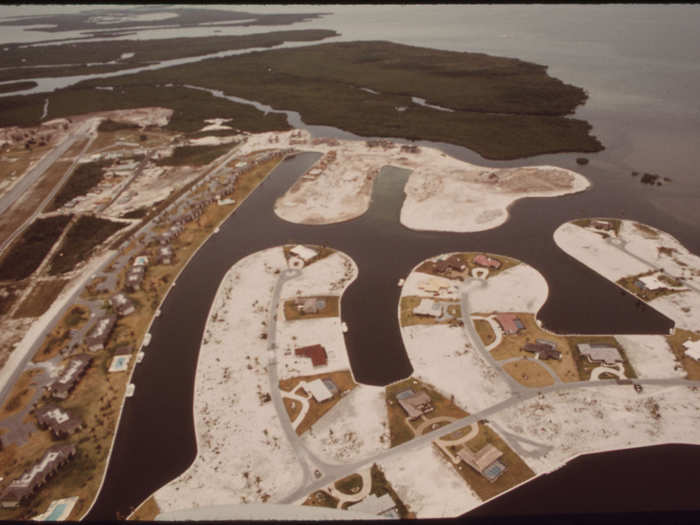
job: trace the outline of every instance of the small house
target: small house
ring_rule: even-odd
[[[320,379],[315,379],[315,380],[305,383],[303,388],[308,391],[315,401],[320,403],[330,399],[334,397],[334,393],[329,389],[325,382]]]
[[[295,351],[295,355],[302,357],[307,357],[311,359],[312,364],[314,367],[323,366],[327,364],[327,354],[325,348],[319,344],[296,348]]]
[[[411,389],[408,389],[397,394],[396,398],[399,404],[405,411],[409,420],[413,420],[424,414],[431,413],[434,409],[430,396],[425,391],[415,392]]]
[[[550,359],[554,359],[561,360],[562,356],[561,352],[549,345],[540,343],[528,343],[524,345],[523,350],[527,352],[534,353],[538,359],[545,360]]]
[[[578,351],[590,361],[588,362],[597,363],[604,363],[608,365],[612,365],[623,361],[618,349],[612,346],[603,344],[592,344],[582,343],[577,345]]]
[[[498,449],[493,445],[488,443],[477,452],[473,452],[469,447],[465,446],[456,453],[461,460],[492,482],[505,471],[505,466],[498,460],[503,456],[503,452]]]
[[[496,315],[495,318],[505,334],[510,335],[516,334],[525,328],[522,322],[515,314],[509,313],[505,313]]]
[[[498,260],[490,257],[484,254],[480,254],[475,256],[473,260],[474,264],[483,267],[497,269],[501,267],[501,262]]]

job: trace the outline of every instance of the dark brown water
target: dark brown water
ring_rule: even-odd
[[[301,226],[282,221],[272,212],[274,201],[318,158],[318,154],[302,154],[281,164],[206,244],[202,247],[177,280],[152,327],[152,339],[144,359],[134,372],[135,396],[126,402],[105,484],[88,520],[113,519],[117,511],[124,514],[154,491],[184,471],[196,456],[192,411],[194,379],[199,348],[208,311],[222,277],[238,260],[253,252],[285,243],[325,243],[348,254],[358,263],[359,277],[346,291],[342,304],[343,318],[349,325],[346,341],[355,377],[363,383],[380,385],[405,377],[412,372],[401,341],[396,314],[399,291],[396,282],[421,260],[443,252],[484,250],[516,257],[538,269],[548,281],[550,294],[539,315],[547,327],[556,331],[582,333],[666,333],[673,323],[557,249],[551,235],[564,220],[587,215],[618,216],[648,221],[649,210],[634,208],[634,195],[622,200],[607,188],[603,178],[588,192],[559,198],[521,200],[512,207],[510,221],[495,230],[466,234],[415,232],[401,226],[399,217],[407,171],[393,168],[385,170],[376,181],[370,210],[362,217],[345,223],[325,226]],[[677,234],[679,224],[667,223],[649,222]]]

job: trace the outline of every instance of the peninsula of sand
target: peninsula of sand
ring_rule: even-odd
[[[304,129],[289,132],[274,132],[251,135],[243,146],[244,152],[267,148],[293,147],[322,154],[317,162],[293,184],[275,204],[274,211],[281,219],[300,224],[317,225],[337,223],[354,219],[367,212],[372,196],[373,181],[379,174],[382,167],[390,165],[412,171],[404,189],[406,196],[400,215],[402,225],[415,230],[473,232],[491,229],[505,223],[508,218],[508,208],[519,199],[527,197],[554,197],[583,191],[591,185],[584,176],[563,168],[548,166],[498,169],[481,167],[459,160],[431,147],[398,144],[388,140],[341,140],[330,138],[312,138]]]

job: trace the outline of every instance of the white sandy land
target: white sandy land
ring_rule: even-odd
[[[665,272],[673,276],[682,278],[700,288],[700,257],[690,252],[672,235],[647,225],[643,225],[657,233],[654,235],[635,226],[635,221],[621,220],[620,233],[619,237],[627,242],[625,246],[628,251],[639,257],[650,262],[655,265],[663,268]],[[659,251],[659,247],[671,250],[671,252]]]
[[[661,335],[619,335],[615,337],[622,346],[634,370],[639,378],[662,378],[685,377],[685,371],[675,357],[665,337]]]
[[[599,235],[589,230],[567,222],[558,227],[554,234],[554,241],[565,252],[610,280],[616,281],[624,277],[646,272],[653,268],[637,260],[606,241]]]
[[[287,321],[284,316],[283,308],[284,302],[298,296],[335,295],[341,297],[344,290],[357,278],[358,270],[356,264],[345,254],[337,252],[304,267],[300,276],[284,283],[281,290],[277,316],[278,374],[281,379],[330,371],[350,369],[347,351],[339,317],[330,317]],[[309,358],[295,356],[294,348],[321,343],[327,351],[328,365],[317,368],[313,367]]]
[[[481,500],[441,454],[437,451],[431,442],[419,448],[383,461],[379,464],[384,470],[386,477],[401,499],[418,518],[451,518],[464,513],[480,505]]]
[[[454,394],[456,404],[471,414],[508,398],[510,394],[507,384],[500,374],[483,360],[466,336],[462,327],[451,327],[445,324],[415,325],[400,328],[405,348],[414,371],[413,376],[430,383],[447,398]]]
[[[611,281],[655,270],[655,266],[662,266],[666,272],[675,277],[695,276],[700,273],[700,257],[690,253],[671,236],[654,228],[656,234],[643,231],[636,227],[632,221],[622,221],[619,237],[620,245],[635,255],[631,255],[591,231],[569,223],[562,224],[554,233],[554,239],[557,245],[567,253]],[[648,302],[649,305],[674,321],[677,327],[690,330],[700,330],[700,293],[693,289],[658,297]],[[675,249],[670,257],[659,253],[658,246]],[[696,280],[688,279],[691,286],[696,286]],[[688,265],[684,269],[678,261]],[[649,264],[641,261],[634,256],[641,258]]]
[[[648,304],[674,321],[677,328],[695,331],[700,331],[700,293],[693,290],[689,290],[661,296],[648,302]]]
[[[553,197],[582,191],[591,185],[586,178],[572,171],[551,166],[499,169],[489,169],[465,163],[449,157],[441,157],[424,163],[414,170],[405,186],[406,198],[401,211],[401,223],[412,229],[465,232],[482,231],[496,227],[507,221],[509,208],[516,200],[526,197]]]
[[[189,145],[203,146],[204,145],[214,145],[227,144],[238,140],[238,136],[223,136],[219,137],[215,136],[208,136],[199,138],[191,139],[188,142]]]
[[[507,208],[520,197],[555,196],[583,191],[590,185],[586,178],[572,171],[551,166],[498,169],[483,168],[454,158],[434,148],[421,147],[418,153],[402,152],[399,143],[386,147],[368,147],[365,141],[338,140],[338,145],[313,144],[309,133],[303,129],[284,132],[274,132],[249,135],[241,152],[251,152],[259,149],[292,147],[324,154],[334,150],[338,158],[319,173],[310,174],[319,166],[313,167],[275,203],[275,211],[282,219],[303,224],[327,224],[353,219],[365,213],[370,203],[372,186],[375,175],[383,166],[390,165],[412,170],[405,190],[407,195],[401,213],[401,223],[410,228],[421,230],[465,231],[480,231],[498,226],[508,219]]]
[[[230,122],[232,119],[218,118],[212,119],[205,119],[204,122],[208,124],[199,131],[211,131],[232,129],[231,126],[224,125],[225,122]]]
[[[549,472],[558,468],[576,456],[581,454],[667,443],[679,443],[700,444],[700,436],[696,430],[700,424],[700,408],[696,400],[698,396],[685,386],[661,387],[645,386],[643,394],[637,394],[631,386],[615,386],[594,389],[590,388],[550,393],[498,412],[489,418],[505,430],[553,447],[543,458],[526,456],[522,458],[539,474]]]
[[[506,312],[527,312],[536,314],[546,300],[548,293],[548,285],[542,274],[527,264],[521,263],[490,277],[484,281],[471,281],[466,283],[464,288],[468,295],[469,306],[472,313]]]
[[[390,444],[384,388],[360,384],[352,390],[333,408],[313,425],[311,429],[303,434],[302,438],[307,447],[325,461],[339,464],[362,459],[378,453],[388,448]]]
[[[274,501],[292,491],[301,481],[301,470],[285,437],[272,402],[261,404],[258,393],[269,393],[267,341],[260,337],[264,330],[273,289],[278,277],[274,272],[287,267],[281,246],[252,254],[236,263],[224,278],[215,298],[207,323],[199,356],[195,383],[194,412],[198,451],[196,459],[187,471],[154,493],[156,501],[163,512],[185,508],[231,503],[262,502],[266,493]],[[250,472],[248,479],[243,476],[244,472]],[[230,345],[235,339],[235,349]]]

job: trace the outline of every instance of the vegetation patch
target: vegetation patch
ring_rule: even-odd
[[[456,471],[483,501],[487,500],[526,481],[535,475],[531,468],[514,452],[498,434],[481,420],[478,424],[479,430],[477,435],[465,444],[471,451],[476,452],[488,444],[492,445],[503,453],[499,461],[505,465],[506,469],[495,481],[491,482],[470,466],[462,461],[456,465],[452,462],[450,458],[446,458]],[[451,454],[456,454],[457,446],[448,445]],[[436,446],[442,455],[447,456],[440,446]]]
[[[602,344],[616,348],[623,360],[624,373],[627,378],[636,378],[637,376],[623,348],[613,335],[608,336],[566,336],[578,369],[579,375],[582,381],[589,380],[593,369],[598,368],[603,363],[591,363],[587,357],[581,355],[577,347],[578,344],[586,343],[589,344]]]
[[[370,471],[372,483],[370,494],[380,497],[388,493],[396,505],[399,516],[402,519],[408,519],[415,518],[415,513],[411,512],[409,508],[401,499],[385,476],[384,472],[377,464],[373,464]]]
[[[0,316],[7,314],[12,308],[18,299],[22,294],[25,288],[24,286],[11,284],[2,287],[0,290]]]
[[[318,490],[307,497],[307,498],[303,503],[303,505],[312,506],[332,508],[337,508],[339,500],[326,492],[321,490]]]
[[[490,351],[493,358],[500,361],[510,358],[535,357],[533,353],[527,352],[522,348],[528,343],[536,343],[538,339],[546,340],[555,343],[557,351],[561,352],[562,360],[549,359],[545,362],[552,368],[562,381],[580,381],[580,376],[578,367],[567,337],[545,330],[538,326],[534,315],[527,313],[516,313],[518,317],[526,328],[517,334],[504,335],[500,344]],[[520,364],[518,368],[524,368]],[[513,377],[518,380],[518,376]]]
[[[496,339],[496,335],[490,323],[482,319],[477,319],[473,321],[477,333],[485,346],[492,344]]]
[[[400,322],[401,326],[408,326],[420,324],[426,325],[441,324],[448,324],[454,327],[464,326],[461,317],[461,307],[458,301],[440,300],[430,297],[408,296],[402,296],[400,302]],[[423,315],[416,315],[413,311],[420,303],[422,299],[426,299],[440,303],[444,306],[446,312],[444,318],[440,318]]]
[[[70,177],[61,188],[48,208],[48,211],[59,209],[66,203],[76,197],[84,195],[100,183],[103,179],[105,167],[109,166],[111,162],[107,160],[97,161],[79,164]]]
[[[285,301],[283,306],[285,319],[289,321],[303,319],[310,319],[326,317],[337,317],[339,314],[339,296],[318,296],[308,297],[299,297],[300,300],[307,299],[314,299],[317,301],[323,301],[324,306],[316,312],[309,312],[307,313],[300,311],[295,299]]]
[[[318,379],[322,379],[326,378],[331,379],[338,389],[338,393],[330,399],[320,403],[315,401],[313,397],[307,393],[307,399],[309,404],[309,408],[303,420],[297,427],[296,431],[298,435],[301,435],[307,430],[317,421],[337,404],[345,394],[357,386],[353,380],[349,371],[338,371],[284,379],[279,381],[280,390],[287,392],[293,392],[301,381],[308,382]],[[293,412],[288,408],[288,412],[292,421]]]
[[[102,80],[83,82],[79,86],[97,85],[126,86],[165,83],[197,85],[283,109],[299,111],[307,124],[335,126],[362,136],[382,136],[453,143],[468,147],[489,159],[509,159],[538,154],[571,151],[592,152],[602,150],[600,142],[590,135],[591,125],[584,121],[568,117],[586,98],[585,90],[564,83],[548,75],[545,66],[477,53],[451,52],[376,41],[372,42],[345,42],[266,51],[209,60]],[[413,104],[411,96],[424,98],[428,103],[454,109],[448,112]],[[358,88],[367,87],[380,92],[379,97]],[[399,105],[408,108],[402,112],[395,110]],[[234,83],[230,71],[236,71]]]
[[[0,85],[0,93],[7,93],[22,90],[34,88],[39,84],[33,81],[20,81]]]
[[[549,373],[539,363],[527,360],[521,360],[507,363],[503,365],[503,369],[517,381],[525,386],[533,388],[549,386],[555,382]]]
[[[140,504],[137,508],[128,518],[128,520],[139,521],[153,521],[162,512],[153,496],[149,496],[145,501]]]
[[[31,400],[36,388],[33,383],[33,379],[43,371],[34,369],[25,371],[21,374],[13,387],[7,395],[6,400],[0,411],[0,419],[3,419],[19,412],[26,407],[27,403]]]
[[[10,247],[7,254],[0,263],[0,280],[19,280],[29,277],[39,266],[60,236],[72,217],[71,215],[61,215],[52,217],[36,219]]]
[[[686,291],[686,289],[674,289],[663,287],[651,290],[640,285],[639,279],[645,276],[654,274],[658,271],[653,269],[646,272],[622,278],[617,281],[618,284],[642,300],[648,302],[660,297]],[[657,276],[658,280],[673,287],[682,287],[683,283],[679,280],[663,274]]]
[[[37,282],[33,289],[20,305],[14,314],[14,318],[37,317],[45,313],[55,300],[68,282],[68,280],[60,279],[54,279]]]
[[[387,404],[390,438],[390,447],[394,447],[415,438],[417,426],[427,419],[446,416],[458,419],[469,416],[469,414],[457,406],[452,398],[448,399],[438,392],[433,386],[412,377],[387,386],[385,390],[385,397]],[[430,398],[433,409],[429,414],[420,417],[412,422],[408,421],[406,414],[396,399],[396,394],[408,389],[412,389],[416,393],[424,390]]]
[[[126,226],[125,224],[83,214],[76,222],[67,233],[60,248],[51,261],[49,271],[50,275],[56,275],[71,271],[81,262],[88,260],[96,248],[115,233]]]
[[[109,119],[104,119],[99,125],[97,129],[98,132],[110,132],[126,130],[137,129],[140,127],[136,124],[127,122],[119,122]]]
[[[684,354],[687,349],[682,345],[688,341],[696,341],[700,340],[700,333],[676,328],[673,334],[665,337],[675,356],[687,373],[686,378],[689,380],[700,380],[700,362]]]
[[[600,221],[611,224],[614,228],[614,233],[616,237],[619,236],[620,229],[621,225],[621,220],[617,219],[607,218],[583,218],[570,221],[571,223],[580,227],[590,229],[604,238],[608,238],[610,235],[604,231],[593,228],[592,223],[596,221]]]
[[[157,160],[156,164],[162,166],[180,166],[184,165],[191,166],[201,166],[206,165],[228,152],[232,150],[235,144],[228,144],[197,146],[180,146],[175,148],[171,156]]]

